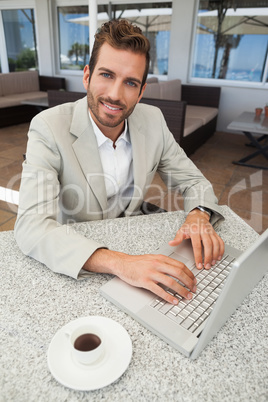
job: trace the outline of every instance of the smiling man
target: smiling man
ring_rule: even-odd
[[[136,53],[116,49],[104,42],[100,51],[97,64],[91,74],[89,66],[86,66],[84,70],[84,85],[87,90],[87,96],[89,109],[91,116],[102,132],[106,136],[115,142],[124,129],[125,121],[132,113],[136,105],[143,95],[142,80],[145,68],[145,59],[143,54]],[[128,66],[123,71],[122,65]]]
[[[170,244],[177,245],[186,238],[191,238],[197,266],[209,269],[223,254],[224,244],[211,225],[222,218],[211,185],[189,159],[170,134],[160,109],[139,103],[145,89],[149,63],[150,44],[140,29],[124,20],[115,20],[104,24],[95,36],[95,42],[89,65],[84,68],[83,83],[87,91],[87,97],[76,102],[57,106],[41,113],[32,120],[21,182],[19,211],[15,229],[15,235],[18,243],[24,253],[42,262],[54,271],[78,278],[81,274],[98,272],[114,274],[132,285],[148,289],[169,302],[177,304],[178,300],[165,291],[160,285],[167,285],[189,300],[196,289],[196,281],[192,273],[183,263],[161,255],[151,255],[133,256],[107,249],[105,245],[76,233],[68,223],[129,216],[142,213],[143,198],[157,170],[163,180],[173,188],[179,188],[185,199],[185,210],[187,214],[185,221]],[[185,286],[177,282],[174,278],[180,280]]]

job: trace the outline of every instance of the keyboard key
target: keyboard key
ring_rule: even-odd
[[[190,327],[190,331],[193,333],[199,326],[196,322]]]
[[[205,302],[207,301],[205,299],[200,305],[200,307],[204,309],[205,310],[209,307],[209,303]]]
[[[182,309],[177,306],[173,306],[169,311],[171,313],[175,315],[177,315],[181,310]]]
[[[155,307],[159,304],[159,300],[158,299],[154,299],[151,303],[150,305],[153,307]]]
[[[201,317],[194,323],[199,326],[203,323],[204,319]]]
[[[198,306],[199,304],[194,298],[191,303],[191,306],[195,307],[194,308],[195,310]]]
[[[189,314],[194,310],[194,306],[191,305],[187,305],[184,310],[185,311]]]
[[[202,294],[198,294],[195,299],[198,303],[199,302],[200,305],[202,302],[205,298]]]
[[[161,313],[166,314],[173,306],[173,305],[169,303],[165,303],[159,310]]]
[[[214,272],[216,272],[216,274],[219,274],[222,270],[219,265],[218,266],[214,268]]]
[[[213,304],[215,299],[212,298],[211,295],[205,300],[210,304],[208,305],[212,305]]]
[[[208,280],[209,278],[210,282],[215,280],[215,278],[217,275],[217,274],[214,270],[213,272],[211,271],[207,277]]]
[[[203,290],[205,288],[205,284],[204,284],[201,282],[197,284],[197,289],[199,292]]]
[[[187,300],[183,298],[183,299],[180,300],[178,305],[180,309],[181,309],[185,308],[186,304],[185,301]]]
[[[188,314],[185,310],[183,310],[179,312],[178,316],[179,316],[184,319],[187,319],[185,318],[189,315]]]
[[[206,277],[206,273],[203,271],[205,270],[201,271],[200,271],[198,275],[196,277],[198,281],[200,281]]]
[[[184,328],[189,329],[193,324],[193,320],[189,319],[191,318],[186,318],[181,324]]]
[[[184,319],[179,316],[176,316],[175,321],[179,324],[181,324],[182,323]]]
[[[168,288],[166,291],[168,293],[173,296],[174,296],[176,292]]]
[[[199,307],[197,307],[195,311],[198,315],[200,317],[203,313],[204,311],[205,310]]]
[[[189,318],[190,318],[194,321],[196,321],[199,317],[199,315],[194,311],[190,314]]]
[[[218,278],[222,281],[226,279],[226,275],[225,275],[222,273],[218,275]]]
[[[155,308],[159,310],[165,303],[163,300],[162,301],[158,303],[155,307]]]
[[[206,290],[208,293],[208,295],[212,293],[217,286],[216,284],[212,284],[212,283],[208,285],[206,289]]]
[[[213,300],[214,303],[215,301],[216,300],[217,300],[219,294],[216,292],[215,293],[215,289],[210,295],[209,297]]]
[[[169,311],[165,316],[176,322],[177,316],[171,313],[173,312]]]
[[[218,287],[214,289],[213,294],[214,295],[218,297],[221,291],[222,290]]]
[[[209,290],[209,289],[208,285],[202,292],[202,296],[204,296],[205,300],[208,296],[210,292],[211,293],[212,290]]]

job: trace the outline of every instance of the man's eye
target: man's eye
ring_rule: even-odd
[[[131,86],[132,87],[136,87],[137,85],[135,82],[131,81],[127,81],[127,85]]]
[[[110,78],[111,75],[108,73],[102,73],[102,76],[105,78]]]

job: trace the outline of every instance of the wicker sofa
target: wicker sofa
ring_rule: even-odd
[[[51,107],[57,106],[57,105],[69,102],[74,102],[86,96],[86,92],[63,91],[50,90],[48,90],[48,106]]]
[[[204,142],[214,134],[216,127],[221,89],[220,87],[213,87],[190,85],[183,85],[179,79],[164,81],[158,81],[156,77],[147,81],[147,86],[143,95],[142,102],[154,105],[160,107],[166,119],[167,123],[175,138],[185,151],[189,155],[196,151]]]
[[[4,73],[0,74],[0,127],[17,124],[30,121],[34,115],[39,111],[35,106],[22,104],[23,101],[32,101],[38,99],[47,99],[47,90],[50,89],[56,90],[65,89],[65,79],[63,78],[44,76],[40,76],[37,71],[21,71],[23,72]]]
[[[158,81],[156,77],[147,81],[147,85],[141,102],[153,105],[158,107],[162,110],[168,126],[177,141],[189,156],[196,150],[215,132],[216,127],[221,88],[219,87],[213,87],[182,85],[180,80]],[[53,91],[48,90],[48,99],[49,107],[57,105],[66,102],[71,102],[81,98],[87,94],[83,92]]]

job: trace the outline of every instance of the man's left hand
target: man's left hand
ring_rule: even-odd
[[[195,259],[196,267],[200,269],[203,268],[210,269],[212,265],[215,265],[216,261],[222,258],[224,251],[224,242],[216,232],[209,221],[209,217],[207,213],[203,212],[198,209],[193,209],[187,216],[185,221],[178,231],[174,239],[168,243],[170,246],[176,246],[181,243],[184,239],[191,239]],[[203,259],[203,255],[204,254],[204,261]]]

